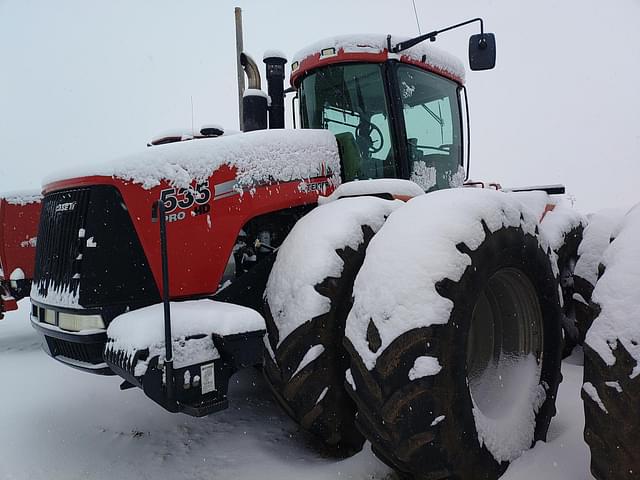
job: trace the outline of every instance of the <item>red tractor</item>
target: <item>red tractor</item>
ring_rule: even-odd
[[[0,194],[0,320],[5,312],[17,309],[17,301],[29,295],[35,262],[36,240],[41,198],[39,192],[15,192],[11,193]]]
[[[532,215],[514,195],[463,186],[469,167],[469,124],[462,62],[424,42],[452,28],[478,21],[482,31],[469,39],[470,69],[491,69],[495,62],[495,40],[478,19],[411,39],[387,35],[339,37],[322,41],[300,52],[291,64],[291,90],[298,99],[300,130],[284,130],[284,58],[272,52],[265,58],[269,96],[261,91],[257,65],[246,55],[241,56],[250,83],[243,100],[243,134],[227,135],[219,128],[203,129],[199,135],[162,139],[140,154],[45,184],[33,289],[31,324],[42,335],[46,352],[61,363],[89,372],[122,376],[122,388],[138,387],[166,410],[200,416],[226,408],[229,378],[240,368],[261,365],[278,401],[293,418],[342,455],[359,450],[367,437],[380,457],[398,470],[425,478],[496,478],[522,450],[545,436],[554,408],[562,347],[559,273],[550,247],[539,231],[539,222],[549,198],[545,192],[532,193],[538,209]],[[486,383],[504,375],[527,379],[500,401],[486,395]],[[491,416],[497,404],[514,423],[496,424]],[[394,244],[405,254],[415,254],[416,261],[394,263]],[[504,436],[514,429],[523,430],[511,447],[503,448]],[[425,212],[408,221],[407,213],[429,202]],[[429,296],[415,313],[410,308],[423,294]],[[398,280],[396,268],[416,275]],[[419,258],[444,264],[428,267]],[[445,240],[450,243],[425,256]],[[450,236],[434,238],[440,230]],[[459,271],[447,274],[450,264]]]

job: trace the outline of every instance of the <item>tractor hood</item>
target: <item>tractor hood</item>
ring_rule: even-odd
[[[164,183],[179,187],[187,188],[195,181],[205,180],[221,167],[226,166],[235,171],[236,182],[234,190],[248,190],[260,185],[310,179],[320,176],[329,176],[338,184],[340,171],[338,147],[334,136],[326,130],[288,130],[280,129],[255,131],[224,137],[199,139],[183,142],[156,146],[111,162],[93,166],[86,166],[61,172],[45,179],[43,186],[44,192],[56,190],[61,183],[67,187],[74,184],[73,180],[99,176],[115,178],[141,185],[145,189],[150,189]]]

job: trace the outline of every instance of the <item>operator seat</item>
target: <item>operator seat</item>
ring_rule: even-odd
[[[351,132],[344,132],[335,135],[339,150],[342,163],[343,175],[344,181],[349,181],[361,177],[362,158],[354,136]]]

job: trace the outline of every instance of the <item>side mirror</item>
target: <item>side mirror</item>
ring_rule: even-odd
[[[492,33],[480,33],[482,34],[471,35],[469,42],[469,59],[470,69],[475,71],[492,69],[495,65],[496,55],[496,50],[495,35]]]

